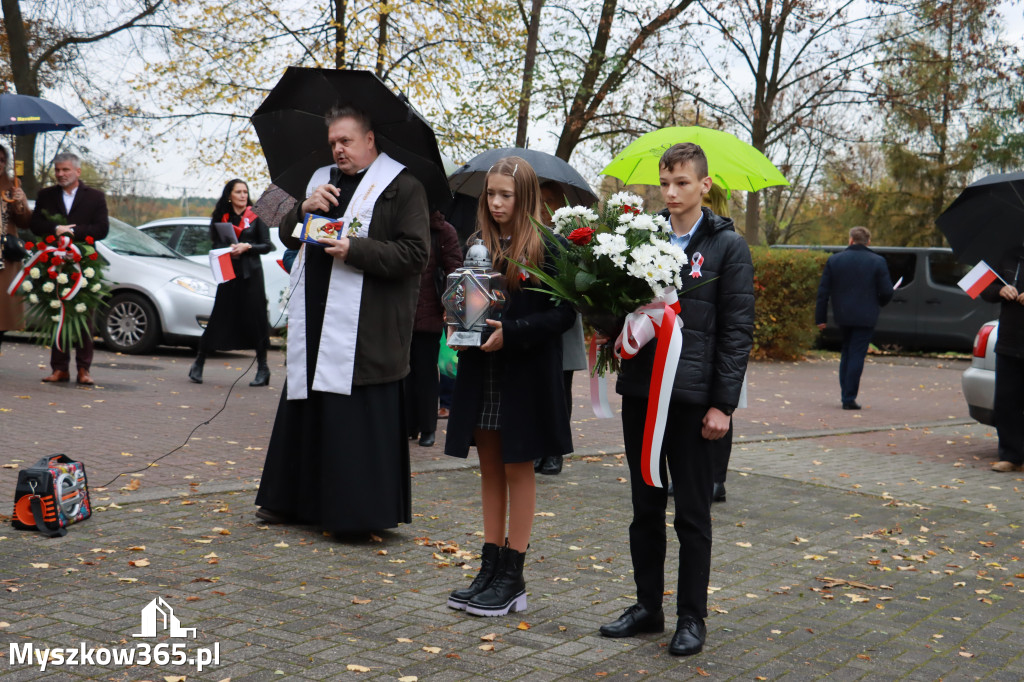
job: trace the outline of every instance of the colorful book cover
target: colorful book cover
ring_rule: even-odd
[[[314,214],[306,213],[299,237],[302,241],[313,244],[324,245],[317,239],[324,238],[329,238],[336,239],[342,236],[347,236],[344,227],[344,222],[340,219],[334,219]]]

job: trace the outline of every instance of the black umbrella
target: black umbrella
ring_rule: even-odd
[[[983,260],[994,267],[1008,249],[1024,244],[1024,172],[990,175],[970,184],[936,220],[937,225],[946,237],[960,263],[973,265]]]
[[[334,106],[354,106],[371,116],[378,148],[405,166],[424,185],[431,205],[445,205],[451,198],[434,132],[425,119],[410,105],[405,97],[394,93],[374,73],[366,71],[289,67],[251,119],[261,143],[273,182],[297,199],[304,199],[307,183],[316,169],[333,163],[323,116]]]
[[[532,166],[542,183],[549,180],[558,183],[571,204],[588,206],[597,203],[598,199],[584,178],[564,160],[547,153],[524,148],[513,147],[485,151],[470,160],[449,177],[449,185],[453,191],[471,196],[478,197],[484,188],[484,181],[487,171],[499,160],[508,156],[520,156]]]
[[[31,96],[6,93],[0,95],[0,134],[21,135],[52,131],[66,131],[82,125],[79,120],[57,105],[42,99]]]

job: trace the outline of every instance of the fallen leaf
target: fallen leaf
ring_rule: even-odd
[[[696,667],[696,671],[700,676],[704,676],[705,677],[710,676],[710,673],[699,667]]]
[[[127,549],[130,551],[145,551],[147,546],[143,545],[135,545],[137,546],[132,546]]]
[[[359,605],[371,603],[372,599],[365,599],[356,597],[352,599],[352,603],[355,604]]]
[[[531,626],[528,623],[524,622],[520,622],[517,627],[517,629],[522,630],[529,630]]]
[[[288,548],[289,546],[288,544],[282,541],[282,542],[277,543],[273,546],[275,547],[282,548]]]
[[[10,627],[10,623],[5,621],[0,621],[0,628],[3,628]]]
[[[134,578],[120,577],[118,582],[133,583],[138,582],[138,578]]]
[[[163,678],[164,682],[186,682],[186,676],[164,676]]]
[[[136,478],[131,480],[128,484],[119,489],[129,491],[134,491],[139,489],[141,485],[141,479]]]
[[[421,649],[428,653],[436,654],[441,652],[441,647],[425,646]]]
[[[735,545],[740,547],[747,548],[748,548],[752,547],[752,544],[748,542],[736,542]]]
[[[413,641],[414,640],[407,638],[401,637],[396,639],[397,642],[404,643],[412,643]]]
[[[45,569],[50,567],[51,566],[47,563],[31,563],[32,568],[36,568]]]
[[[483,644],[478,647],[480,650],[485,651],[494,651],[496,647],[492,644]]]
[[[419,677],[415,676],[405,676],[398,678],[398,682],[418,682]]]
[[[480,637],[481,641],[493,642],[496,638],[497,637],[496,633],[490,633]]]
[[[970,652],[964,651],[960,651],[959,650],[958,655],[965,658],[973,658],[974,654]]]
[[[345,667],[348,671],[357,672],[370,672],[371,670],[370,668],[365,666],[354,664],[349,664]]]
[[[128,562],[130,566],[137,567],[145,567],[150,565],[150,562],[146,559],[142,559],[134,560]]]

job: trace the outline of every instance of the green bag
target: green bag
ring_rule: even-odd
[[[458,362],[458,353],[447,345],[446,332],[442,330],[438,358],[438,368],[441,374],[453,379],[456,375]]]

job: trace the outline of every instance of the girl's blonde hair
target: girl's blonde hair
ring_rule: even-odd
[[[478,205],[477,222],[480,236],[489,252],[495,268],[503,270],[510,290],[518,290],[525,273],[518,266],[505,260],[506,256],[515,261],[536,266],[544,261],[544,245],[532,221],[541,222],[540,211],[541,207],[539,181],[533,168],[522,157],[510,156],[497,161],[488,171]],[[514,209],[511,218],[511,239],[507,249],[503,251],[500,241],[501,230],[490,214],[487,196],[487,187],[490,177],[501,174],[512,178],[515,197]]]

